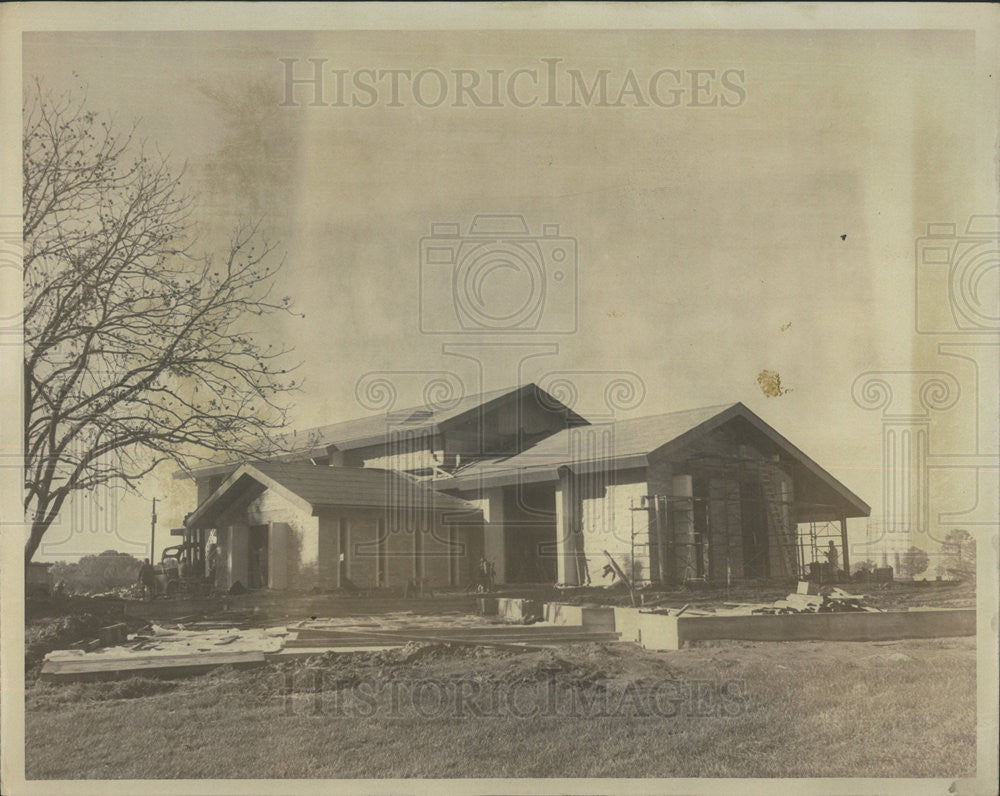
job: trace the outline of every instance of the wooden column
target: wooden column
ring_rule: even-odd
[[[557,583],[571,585],[579,585],[581,581],[580,562],[580,544],[578,526],[578,514],[576,508],[576,496],[573,481],[573,473],[567,468],[561,468],[559,474],[559,483],[556,492]]]
[[[487,501],[485,515],[486,523],[483,528],[483,557],[494,564],[495,570],[495,584],[506,583],[506,570],[505,561],[506,557],[504,499],[504,491],[503,487],[485,489],[484,496]],[[472,562],[478,567],[479,561]]]
[[[697,575],[694,524],[693,484],[691,475],[675,475],[672,479],[672,513],[674,533],[675,559],[677,568],[676,577],[682,583]]]
[[[850,578],[850,565],[848,537],[847,532],[846,517],[841,517],[840,520],[843,568],[848,578]]]

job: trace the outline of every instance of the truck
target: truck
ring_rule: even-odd
[[[188,541],[181,544],[171,546],[164,549],[159,563],[153,568],[157,586],[157,593],[170,597],[181,596],[208,596],[211,591],[211,584],[205,575],[201,547],[196,541]]]

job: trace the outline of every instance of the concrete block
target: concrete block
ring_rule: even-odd
[[[542,604],[536,600],[517,598],[498,598],[498,614],[505,622],[525,623],[542,620],[543,616]]]
[[[811,581],[798,581],[797,593],[801,595],[818,595],[820,590],[819,584]]]
[[[545,603],[544,608],[544,618],[547,623],[563,626],[578,626],[588,630],[601,631],[615,631],[615,621],[614,608],[607,606],[572,605],[561,603]]]
[[[638,626],[637,631],[641,645],[644,649],[657,650],[680,650],[681,642],[678,634],[677,617],[663,614],[647,613],[640,613],[638,619]]]
[[[642,647],[655,650],[677,650],[689,641],[718,639],[764,641],[821,640],[861,641],[963,636],[975,635],[975,609],[931,609],[879,613],[859,612],[733,616],[675,616],[659,614],[640,614],[639,625]]]
[[[545,603],[543,614],[545,623],[564,626],[582,625],[582,613],[581,606],[562,603]]]
[[[630,607],[614,607],[614,630],[619,633],[622,641],[638,642],[641,640],[640,621],[640,614],[639,609]]]

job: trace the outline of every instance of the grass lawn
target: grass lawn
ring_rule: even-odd
[[[522,654],[421,644],[389,652],[325,657],[244,671],[224,670],[185,680],[133,680],[109,683],[33,684],[26,691],[26,762],[28,778],[289,778],[412,777],[959,777],[975,775],[975,639],[960,638],[872,643],[855,642],[723,643],[666,653],[647,652],[629,644],[584,644]],[[313,688],[323,686],[321,710]]]

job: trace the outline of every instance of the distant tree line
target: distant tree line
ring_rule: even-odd
[[[969,580],[975,578],[976,562],[976,545],[974,537],[965,529],[952,529],[946,537],[936,557],[937,563],[934,575],[945,578]],[[898,572],[893,573],[900,578],[914,578],[926,572],[930,564],[930,556],[926,551],[915,546],[911,546],[899,556]],[[852,574],[874,571],[878,566],[872,559],[856,560],[852,565]]]
[[[132,585],[136,582],[141,561],[129,554],[110,549],[99,554],[85,556],[75,562],[56,562],[51,569],[52,583],[57,584],[61,581],[66,592],[78,594],[91,594],[105,592],[119,587]]]

